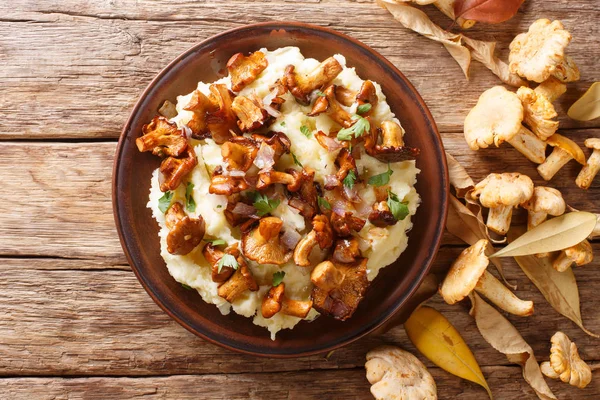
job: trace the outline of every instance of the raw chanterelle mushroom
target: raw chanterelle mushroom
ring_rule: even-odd
[[[587,138],[584,143],[586,147],[592,150],[592,154],[587,161],[586,165],[583,168],[578,175],[576,179],[576,183],[580,188],[585,189],[589,188],[593,180],[600,170],[600,138]]]
[[[579,80],[579,71],[574,63],[564,52],[571,39],[571,34],[565,30],[561,22],[556,20],[552,22],[547,19],[537,19],[529,28],[528,32],[517,35],[510,44],[509,67],[510,71],[535,82],[543,82],[552,75],[565,82]]]
[[[540,367],[543,374],[552,379],[558,379],[573,386],[583,389],[591,382],[592,376],[591,368],[583,361],[579,355],[576,344],[570,340],[566,334],[559,331],[551,337],[551,350],[550,361],[541,363]]]
[[[513,209],[532,198],[534,187],[532,180],[528,176],[517,173],[505,173],[499,174],[493,173],[477,184],[471,193],[471,197],[476,200],[478,199],[484,207],[489,208],[489,212],[486,224],[489,229],[498,234],[504,235],[509,231]]]
[[[563,272],[569,268],[574,263],[578,266],[589,264],[593,259],[593,252],[592,247],[589,241],[585,240],[577,244],[561,251],[560,255],[553,261],[553,266],[558,272]]]
[[[312,307],[312,300],[302,301],[290,299],[285,296],[285,283],[280,283],[279,285],[271,288],[263,299],[261,310],[262,316],[267,319],[272,317],[277,313],[281,311],[283,314],[293,316],[300,318],[306,318]]]
[[[314,247],[318,244],[321,249],[325,249],[330,248],[333,244],[333,232],[327,216],[323,215],[316,215],[312,221],[312,226],[313,228],[310,233],[305,236],[296,246],[293,255],[296,265],[305,267],[310,265],[309,255]]]
[[[533,196],[526,202],[521,205],[523,208],[528,210],[528,230],[532,229],[547,220],[548,215],[557,216],[564,214],[566,208],[566,204],[560,192],[553,188],[541,186],[536,186],[534,190]],[[549,253],[540,253],[535,255],[539,258],[545,257],[549,255]]]
[[[466,297],[474,290],[483,295],[500,308],[512,314],[522,316],[532,315],[534,308],[533,302],[521,300],[517,297],[495,277],[487,271],[489,260],[485,253],[489,240],[482,239],[463,251],[451,267],[439,290],[440,294],[447,303],[452,305]]]
[[[367,379],[372,385],[370,390],[375,399],[380,400],[396,399],[401,400],[437,400],[437,390],[435,382],[428,370],[415,356],[397,347],[391,346],[381,346],[367,353],[365,366]]]
[[[287,66],[282,82],[288,89],[291,93],[300,103],[305,105],[309,104],[309,96],[313,91],[322,87],[336,77],[344,69],[334,57],[329,57],[318,65],[314,70],[309,73],[304,75],[296,73],[293,65]]]
[[[166,239],[168,252],[172,254],[185,255],[189,253],[200,243],[204,236],[205,230],[205,223],[202,216],[195,218],[191,218],[184,213],[183,208],[179,202],[175,202],[165,213],[165,221],[169,232]]]
[[[555,134],[549,138],[546,142],[555,148],[542,164],[537,167],[538,172],[544,180],[548,181],[552,179],[555,174],[565,165],[571,160],[574,159],[582,165],[586,164],[585,156],[581,148],[573,141],[559,134]]]
[[[276,217],[264,217],[259,222],[258,227],[242,235],[242,246],[244,255],[248,258],[261,264],[270,264],[281,265],[287,263],[293,254],[287,250],[280,240],[280,235],[283,225],[283,221]]]
[[[493,144],[497,147],[502,143],[506,141],[533,162],[542,163],[545,158],[546,144],[530,131],[522,125],[524,114],[522,102],[517,95],[501,86],[495,86],[482,93],[477,103],[464,120],[464,134],[469,147],[474,150],[481,148],[486,148]]]
[[[343,321],[351,317],[364,295],[369,283],[367,277],[366,269],[367,259],[360,259],[353,263],[334,263],[330,261],[325,261],[317,265],[311,274],[311,282],[315,285],[312,290],[313,306],[316,310],[323,314],[328,315]]]
[[[553,119],[558,116],[554,107],[549,99],[534,89],[526,87],[520,87],[517,92],[517,95],[521,101],[524,109],[524,122],[540,139],[545,140],[554,134],[558,130],[559,122]]]

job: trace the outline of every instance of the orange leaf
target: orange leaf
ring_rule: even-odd
[[[488,23],[498,23],[506,21],[513,17],[517,12],[524,0],[457,0],[454,4],[454,12],[457,17]]]

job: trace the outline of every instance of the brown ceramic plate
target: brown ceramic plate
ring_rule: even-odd
[[[246,26],[225,32],[198,44],[175,59],[151,82],[135,106],[124,128],[117,147],[113,177],[113,201],[116,224],[124,251],[133,270],[143,286],[158,305],[183,326],[199,336],[224,347],[241,352],[272,357],[294,357],[329,351],[354,341],[378,328],[400,311],[426,274],[438,249],[445,223],[448,192],[448,177],[444,149],[432,116],[418,93],[401,72],[382,56],[362,43],[330,29],[299,23],[270,22]],[[160,253],[157,224],[147,206],[151,174],[159,165],[159,159],[148,153],[138,153],[135,143],[143,125],[152,119],[165,98],[175,102],[177,95],[186,94],[195,89],[198,81],[210,82],[222,76],[227,60],[237,52],[251,52],[264,47],[271,49],[297,45],[305,56],[322,60],[336,53],[344,55],[349,66],[354,67],[361,78],[374,80],[380,84],[392,109],[407,131],[407,144],[422,149],[416,165],[421,169],[416,187],[422,199],[409,236],[408,248],[394,264],[384,268],[373,282],[354,316],[344,323],[323,316],[311,323],[302,322],[293,329],[280,331],[272,342],[266,329],[252,324],[252,320],[235,314],[223,316],[214,305],[205,303],[195,291],[186,290],[170,276]]]

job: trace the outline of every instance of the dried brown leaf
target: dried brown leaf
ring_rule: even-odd
[[[454,4],[454,12],[456,16],[481,22],[490,23],[492,24],[506,21],[513,17],[517,12],[524,0],[457,0]]]
[[[485,340],[496,350],[506,355],[508,360],[513,363],[519,364],[523,369],[523,376],[525,380],[534,390],[540,399],[547,400],[557,400],[545,381],[531,347],[522,337],[513,325],[499,312],[483,300],[474,291],[470,295],[472,306],[470,313],[474,318],[479,331]]]
[[[579,291],[575,277],[571,268],[563,272],[556,271],[552,266],[551,260],[547,257],[539,258],[532,255],[515,257],[515,259],[522,270],[538,289],[549,303],[557,312],[571,320],[590,336],[599,337],[599,336],[589,331],[584,327],[580,309]],[[525,231],[525,227],[513,227],[508,234],[509,241],[512,241]]]
[[[462,198],[475,186],[473,179],[469,175],[465,169],[452,155],[447,152],[446,153],[447,162],[449,171],[450,185],[454,187],[456,191],[458,197]]]
[[[492,255],[492,257],[509,257],[530,255],[542,253],[547,253],[564,249],[575,245],[586,239],[593,231],[596,225],[597,219],[596,215],[588,212],[572,212],[546,221],[525,233],[504,248]]]
[[[595,82],[590,87],[569,109],[567,114],[570,118],[581,121],[588,121],[600,117],[600,82]]]
[[[437,0],[434,4],[439,10],[447,16],[458,24],[460,28],[464,29],[468,29],[475,25],[476,21],[472,20],[465,19],[461,17],[457,18],[454,13],[454,6],[455,0]]]

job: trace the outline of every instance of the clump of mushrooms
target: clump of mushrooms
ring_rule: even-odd
[[[581,359],[576,344],[569,339],[567,335],[562,332],[558,331],[551,337],[551,348],[550,361],[542,362],[540,366],[541,372],[548,377],[554,379],[559,379],[564,382],[581,389],[585,388],[592,381],[592,372],[590,367]]]
[[[587,189],[590,187],[593,180],[600,170],[600,138],[587,138],[584,143],[586,147],[592,150],[592,155],[588,158],[587,162],[582,169],[578,175],[576,179],[576,185],[583,189]]]
[[[509,231],[512,216],[513,208],[517,208],[521,204],[526,202],[533,196],[534,186],[532,181],[528,176],[517,173],[504,173],[500,174],[492,173],[476,185],[470,195],[472,199],[477,200],[485,207],[489,208],[489,212],[486,225],[492,231],[500,235],[504,235]]]
[[[486,148],[493,144],[497,147],[504,142],[508,142],[531,161],[538,164],[542,163],[545,159],[546,143],[522,125],[524,114],[524,110],[521,101],[517,95],[501,86],[495,86],[482,93],[477,103],[464,120],[464,134],[469,147],[474,150],[481,148]]]
[[[542,82],[553,76],[564,82],[575,81],[579,79],[579,71],[573,60],[565,54],[565,50],[571,39],[571,35],[564,27],[560,21],[551,21],[547,19],[537,19],[529,28],[528,32],[517,35],[510,44],[509,65],[509,71],[532,81]]]
[[[484,254],[489,243],[485,238],[481,240],[464,250],[452,265],[447,275],[439,289],[440,294],[447,303],[452,305],[468,296],[473,290],[484,296],[501,309],[509,313],[520,316],[530,316],[534,310],[533,302],[521,300],[517,297],[495,277],[487,271],[490,259]]]

